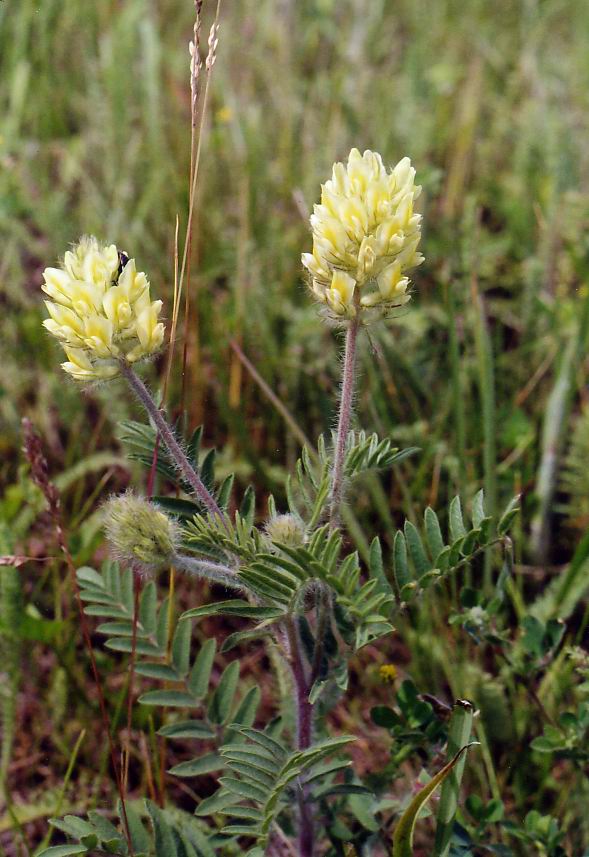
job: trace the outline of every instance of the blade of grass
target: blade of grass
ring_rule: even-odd
[[[474,742],[461,748],[451,761],[446,764],[431,780],[427,785],[422,788],[412,800],[404,812],[395,829],[393,837],[392,857],[413,857],[413,835],[416,821],[422,808],[431,797],[438,786],[447,778],[458,763],[463,755]]]
[[[79,751],[86,734],[86,730],[82,729],[73,748],[59,793],[55,808],[52,815],[58,818],[61,813],[66,793],[74,768]],[[38,851],[42,851],[49,846],[54,831],[54,827],[48,826],[47,831]]]
[[[17,568],[13,566],[2,566],[0,570],[0,660],[2,664],[3,680],[0,684],[0,726],[1,742],[0,765],[0,800],[6,795],[6,779],[11,758],[16,728],[16,708],[17,692],[21,675],[20,660],[22,644],[19,638],[18,629],[22,614],[22,590],[20,576]],[[12,548],[12,543],[3,525],[0,529],[0,554],[8,553]]]
[[[466,758],[462,756],[442,785],[439,806],[437,816],[437,823],[435,839],[434,857],[447,857],[458,804],[460,789]],[[474,712],[472,704],[465,700],[457,700],[454,704],[450,720],[447,752],[449,757],[453,758],[470,740]]]
[[[446,310],[449,350],[450,370],[453,406],[453,413],[455,433],[456,454],[459,462],[459,480],[458,491],[463,490],[466,484],[466,429],[465,406],[462,381],[462,375],[456,316],[456,309],[453,284],[449,277],[444,285],[444,293]]]
[[[483,443],[483,460],[485,499],[488,515],[495,516],[497,506],[497,483],[496,474],[497,460],[496,427],[495,375],[492,344],[484,304],[478,289],[476,269],[474,264],[471,279],[471,295],[475,313],[474,322],[475,347],[478,375],[478,382],[482,413]],[[492,584],[492,552],[487,550],[484,559],[484,589],[489,594]]]

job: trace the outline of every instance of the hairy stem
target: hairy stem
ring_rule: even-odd
[[[189,461],[175,435],[173,430],[156,404],[144,383],[126,361],[120,360],[122,374],[141,403],[153,421],[163,441],[184,479],[192,488],[196,497],[207,509],[210,513],[224,521],[225,517],[214,498],[204,485],[201,479]]]
[[[310,688],[312,688],[320,673],[324,651],[324,640],[330,616],[331,607],[329,590],[325,585],[321,585],[317,598],[316,617],[315,642],[311,675],[309,683]]]
[[[173,564],[177,569],[199,577],[205,578],[215,583],[218,583],[234,589],[242,590],[243,586],[237,578],[235,572],[231,568],[220,563],[199,559],[181,554],[175,554],[173,558]]]
[[[290,652],[290,663],[294,679],[296,698],[297,736],[297,749],[304,750],[310,747],[312,740],[312,726],[313,706],[309,699],[310,688],[306,674],[297,631],[294,621],[289,617],[286,621],[286,628]],[[314,821],[311,805],[307,802],[308,792],[308,787],[301,781],[298,800],[299,814],[299,824],[298,839],[299,857],[313,857],[314,851]]]
[[[340,508],[343,496],[344,486],[344,468],[347,440],[350,427],[355,381],[357,338],[360,324],[358,316],[349,323],[346,336],[340,404],[330,498],[330,520],[333,527],[337,526],[339,522]]]

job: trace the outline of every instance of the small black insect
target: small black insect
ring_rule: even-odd
[[[119,265],[117,273],[117,278],[120,276],[124,268],[129,261],[129,257],[128,254],[122,251],[118,251]]]

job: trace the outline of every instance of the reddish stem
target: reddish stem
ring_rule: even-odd
[[[313,704],[309,701],[310,686],[307,679],[296,627],[293,620],[289,618],[286,623],[290,652],[290,662],[295,685],[296,697],[297,732],[297,748],[302,751],[311,747],[312,735]],[[299,814],[299,832],[298,837],[299,857],[313,857],[314,851],[314,822],[312,809],[307,800],[308,796],[308,787],[301,781],[298,800]]]

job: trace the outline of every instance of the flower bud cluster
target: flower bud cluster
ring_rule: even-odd
[[[104,527],[113,557],[126,565],[141,571],[150,572],[172,563],[175,556],[178,540],[178,526],[154,504],[130,492],[114,497],[107,501],[103,507]]]
[[[315,297],[327,306],[328,314],[335,319],[354,318],[358,312],[376,309],[378,314],[384,314],[393,307],[401,306],[409,300],[407,270],[420,264],[424,259],[417,249],[421,235],[421,215],[415,213],[413,206],[422,188],[414,184],[415,172],[408,157],[403,158],[391,171],[387,171],[379,154],[368,150],[362,154],[356,149],[351,149],[347,164],[337,163],[333,166],[332,178],[322,186],[321,204],[316,204],[310,219],[313,235],[313,252],[303,254],[302,260],[311,277],[311,288]]]
[[[271,542],[282,544],[292,547],[302,546],[305,538],[305,531],[303,523],[298,517],[292,514],[280,514],[271,518],[266,524],[265,530],[267,535]]]
[[[118,251],[115,245],[102,245],[93,237],[85,237],[70,251],[66,252],[63,263],[59,268],[45,268],[43,290],[51,298],[45,302],[50,318],[44,321],[45,328],[60,341],[69,359],[62,364],[63,370],[79,381],[92,381],[112,378],[119,374],[121,358],[131,363],[154,354],[161,347],[164,336],[164,324],[158,321],[162,305],[161,301],[151,301],[149,283],[145,274],[136,270],[135,260]]]

